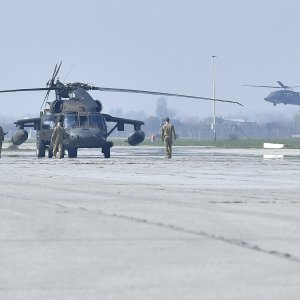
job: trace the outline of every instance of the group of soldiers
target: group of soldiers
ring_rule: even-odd
[[[165,150],[166,158],[168,159],[172,158],[172,149],[173,139],[176,140],[176,135],[174,126],[170,122],[169,118],[167,117],[161,129],[161,133],[162,141],[164,142],[165,146]],[[63,140],[65,133],[65,131],[63,127],[61,122],[59,121],[54,129],[51,139],[51,144],[53,148],[53,157],[57,158],[57,153],[59,153],[59,158],[63,157],[62,156],[62,152],[64,151],[63,146]],[[5,134],[2,127],[0,125],[0,157],[1,159],[2,143],[4,140],[4,136]]]

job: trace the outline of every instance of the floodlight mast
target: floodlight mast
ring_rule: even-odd
[[[213,120],[212,127],[214,134],[214,141],[216,141],[216,116],[215,95],[215,58],[218,56],[213,55],[212,58],[212,78],[213,96]]]

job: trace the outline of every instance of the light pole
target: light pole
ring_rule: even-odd
[[[214,56],[213,54],[212,59],[212,74],[213,90],[213,120],[212,127],[214,134],[214,139],[216,142],[216,122],[215,105],[215,70],[214,61],[217,56]]]

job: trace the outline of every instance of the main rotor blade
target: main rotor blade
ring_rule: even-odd
[[[280,81],[276,81],[280,86],[281,87],[285,89],[291,88],[290,87],[285,85]]]
[[[140,90],[126,89],[114,88],[96,87],[92,87],[92,90],[96,90],[110,92],[120,92],[129,93],[148,94],[152,95],[169,96],[180,97],[185,98],[198,99],[212,101],[224,102],[237,104],[241,106],[243,106],[242,104],[236,101],[224,100],[219,99],[215,99],[204,97],[194,96],[181,94],[177,94],[161,92],[150,91]]]
[[[270,88],[275,88],[280,89],[283,87],[277,86],[273,86],[259,85],[243,85],[246,86],[251,87],[255,87]]]
[[[163,96],[171,96],[184,98],[197,99],[210,101],[214,101],[221,102],[237,104],[241,106],[243,106],[242,104],[236,101],[217,99],[210,98],[206,97],[195,96],[189,95],[179,94],[160,92],[151,91],[139,90],[128,89],[114,88],[110,88],[89,86],[89,88],[87,89],[96,90],[110,92],[132,93],[141,94],[145,94]],[[38,88],[22,89],[4,90],[0,90],[0,93],[10,92],[31,91],[42,91],[59,90],[62,88],[60,87],[50,87],[46,88]]]
[[[53,77],[53,83],[54,81],[57,76],[59,71],[62,64],[62,61],[61,61],[54,76]]]
[[[34,88],[24,89],[20,89],[4,90],[0,90],[0,93],[13,92],[28,91],[44,91],[53,90],[57,90],[60,88],[51,87],[53,88]]]
[[[57,64],[56,64],[51,78],[49,82],[48,80],[48,85],[51,86],[51,83],[55,75],[57,68]]]
[[[40,109],[41,111],[44,104],[48,99],[50,93],[50,89],[48,89],[44,99],[41,105]]]
[[[48,87],[52,87],[54,83],[56,77],[62,63],[62,60],[58,68],[57,67],[57,63],[55,66],[54,71],[51,78],[48,82],[47,85]],[[40,109],[41,111],[44,104],[48,99],[50,93],[50,89],[48,89],[44,99],[41,105]]]
[[[55,68],[51,78],[49,82],[49,87],[52,87],[53,84],[57,75],[58,75],[58,73],[62,64],[62,60],[57,68],[57,64],[56,63]]]

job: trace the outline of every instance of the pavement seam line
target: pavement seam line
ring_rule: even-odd
[[[103,215],[127,220],[139,223],[142,223],[163,228],[172,230],[186,233],[204,237],[223,242],[250,250],[259,252],[274,256],[278,258],[284,259],[300,264],[300,258],[296,257],[289,253],[286,253],[275,250],[268,250],[263,248],[256,244],[252,244],[248,242],[238,239],[231,238],[227,238],[223,236],[210,233],[203,231],[190,230],[176,225],[159,222],[150,221],[145,219],[119,214],[111,214],[100,212]]]

